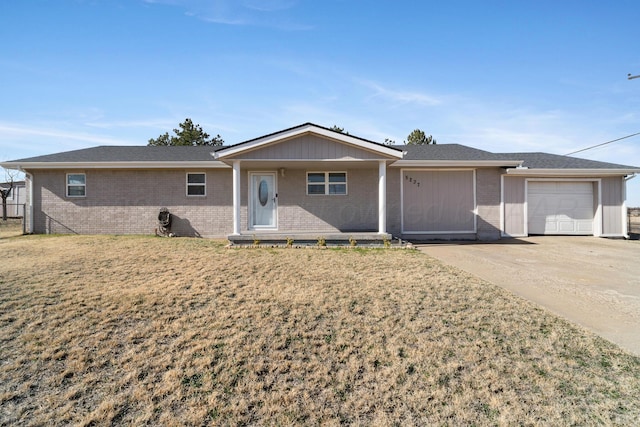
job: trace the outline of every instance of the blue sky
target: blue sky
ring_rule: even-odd
[[[458,143],[492,151],[541,151],[563,154],[640,131],[640,79],[627,80],[627,73],[640,74],[640,1],[527,1],[187,0],[11,0],[0,2],[0,161],[101,145],[143,145],[189,117],[211,134],[221,134],[227,143],[235,143],[309,121],[325,126],[338,125],[355,135],[382,142],[386,137],[401,143],[414,128],[423,129],[440,143]],[[584,158],[640,166],[640,135],[579,154]],[[629,205],[640,206],[640,176],[628,182]]]

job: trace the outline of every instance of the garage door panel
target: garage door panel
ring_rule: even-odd
[[[544,227],[543,229],[545,233],[549,232],[553,233],[554,232],[559,232],[558,226],[559,228],[559,226],[558,222],[551,219],[543,218],[544,222]]]
[[[578,232],[583,233],[590,235],[593,234],[593,220],[589,220],[591,221],[577,221],[576,224],[576,228]]]
[[[571,233],[576,231],[576,225],[574,221],[565,219],[563,220],[559,220],[557,221],[558,227],[558,231],[562,233]]]
[[[530,181],[528,185],[528,208],[529,214],[528,222],[529,234],[580,234],[589,235],[593,234],[593,182],[576,182]]]

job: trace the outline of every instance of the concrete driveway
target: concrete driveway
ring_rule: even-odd
[[[494,243],[446,243],[418,244],[418,248],[429,255],[502,287],[602,336],[635,354],[640,356],[640,241],[614,240],[590,237],[547,236],[507,240]]]

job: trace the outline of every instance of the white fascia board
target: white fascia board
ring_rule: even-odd
[[[508,175],[539,176],[614,176],[629,175],[640,172],[640,169],[537,169],[518,168],[514,169],[507,169],[506,171]]]
[[[8,170],[19,170],[21,169],[21,165],[19,164],[7,162],[0,162],[0,167],[1,167]]]
[[[308,125],[282,132],[245,143],[243,143],[224,149],[219,150],[213,153],[216,159],[221,159],[258,148],[275,142],[282,141],[305,134],[310,133],[322,136],[367,150],[398,158],[402,158],[403,152],[396,149],[361,140],[345,134],[338,133],[311,125]]]
[[[498,167],[519,166],[523,161],[499,161],[491,160],[487,161],[475,160],[460,161],[452,160],[399,160],[389,165],[392,167]]]
[[[244,163],[284,163],[289,162],[296,163],[333,162],[342,162],[365,163],[369,163],[383,161],[393,162],[393,159],[365,159],[345,157],[345,158],[314,159],[305,158],[301,159],[293,159],[289,158],[281,159],[242,159],[241,161]]]
[[[2,167],[9,169],[31,170],[36,169],[178,169],[192,168],[205,169],[229,168],[231,167],[219,161],[175,161],[163,162],[158,161],[154,162],[36,162],[14,163],[2,163]]]

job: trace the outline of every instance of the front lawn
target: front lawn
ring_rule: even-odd
[[[0,239],[0,425],[93,424],[169,425],[415,425],[506,424],[529,425],[634,425],[640,417],[640,360],[610,343],[492,285],[412,250],[226,249],[221,242],[199,239],[96,236],[24,236]]]

